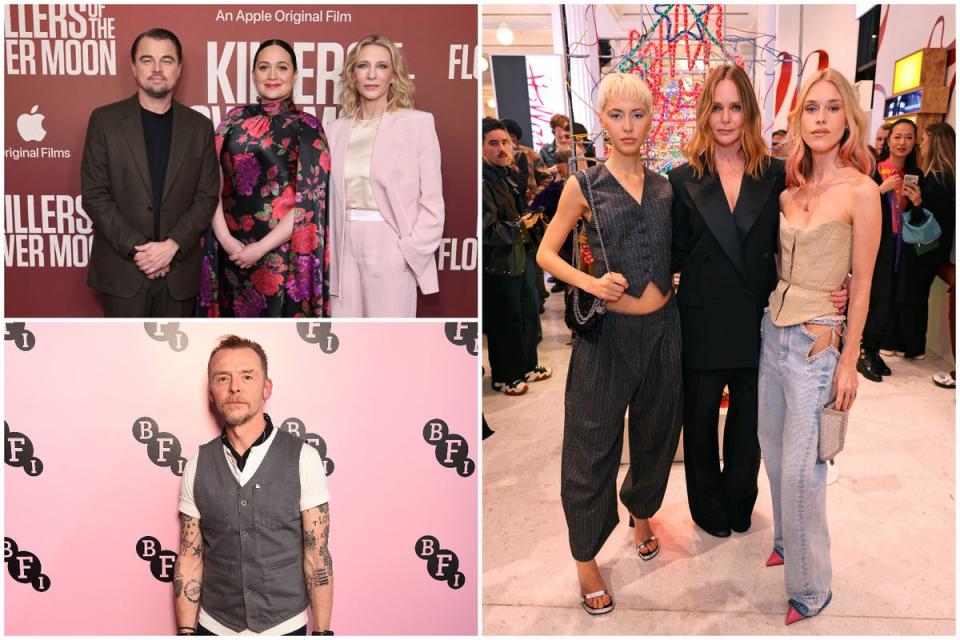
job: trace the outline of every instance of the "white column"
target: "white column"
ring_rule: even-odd
[[[561,5],[566,14],[568,40],[571,46],[570,56],[567,60],[570,70],[570,79],[572,90],[572,100],[573,120],[583,125],[593,137],[600,131],[600,125],[592,103],[591,95],[600,77],[599,50],[596,35],[597,31],[593,12],[588,5],[568,5]],[[596,11],[607,10],[601,5],[596,5]],[[587,44],[576,44],[579,40]]]

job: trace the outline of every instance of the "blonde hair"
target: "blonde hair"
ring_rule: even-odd
[[[921,167],[924,175],[932,173],[955,175],[955,133],[953,128],[945,122],[938,122],[927,126],[925,132],[927,139],[927,152],[921,159]]]
[[[761,133],[761,120],[760,111],[751,81],[744,70],[733,63],[717,67],[710,71],[703,85],[703,90],[696,107],[696,125],[695,132],[685,147],[685,155],[698,178],[703,176],[704,172],[716,173],[715,156],[716,142],[709,124],[717,85],[724,80],[731,80],[736,87],[744,119],[740,141],[741,147],[746,158],[745,173],[755,180],[759,179],[770,163],[769,151]]]
[[[390,55],[391,65],[393,72],[393,79],[388,89],[387,98],[387,110],[391,111],[401,108],[414,108],[414,85],[409,76],[406,65],[395,44],[385,36],[373,34],[361,39],[349,52],[340,76],[340,100],[342,108],[342,113],[352,116],[358,112],[361,100],[354,78],[354,72],[360,53],[365,46],[376,45],[387,49]]]
[[[839,72],[830,67],[816,72],[805,82],[800,91],[796,105],[788,117],[788,138],[793,144],[786,160],[787,184],[793,186],[803,186],[812,172],[813,166],[812,154],[800,135],[801,117],[806,99],[813,85],[822,80],[832,83],[839,92],[847,125],[840,143],[838,156],[844,166],[852,166],[867,175],[872,175],[875,164],[875,160],[867,145],[866,134],[868,124],[865,114],[859,105],[859,99],[851,83]]]
[[[598,112],[602,114],[604,107],[610,99],[619,97],[639,100],[647,111],[652,111],[652,95],[647,85],[635,74],[616,72],[610,72],[600,81],[598,96]]]

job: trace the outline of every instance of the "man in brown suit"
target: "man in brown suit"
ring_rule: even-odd
[[[138,36],[131,49],[132,69],[138,88],[136,96],[96,109],[90,116],[81,168],[83,207],[94,223],[94,241],[88,273],[88,285],[100,292],[105,317],[181,317],[193,315],[195,299],[200,287],[201,235],[210,223],[219,199],[220,175],[210,120],[173,100],[173,91],[182,70],[182,49],[176,35],[164,29],[152,29]]]

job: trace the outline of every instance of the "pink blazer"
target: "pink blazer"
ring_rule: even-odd
[[[375,140],[370,172],[373,195],[386,222],[396,232],[398,248],[416,277],[421,292],[425,294],[436,293],[439,289],[435,253],[442,237],[444,218],[444,206],[442,190],[440,149],[432,114],[411,109],[384,112]],[[330,295],[339,295],[340,269],[342,262],[345,211],[344,198],[344,164],[353,121],[353,117],[340,117],[326,128],[331,157],[329,226],[331,247]]]

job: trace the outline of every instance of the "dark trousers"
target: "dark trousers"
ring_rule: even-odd
[[[538,345],[542,340],[542,325],[540,321],[540,309],[543,302],[550,295],[546,291],[544,283],[544,274],[536,262],[536,251],[528,251],[526,269],[524,275],[527,279],[526,288],[526,294],[523,305],[525,317],[532,317],[535,324],[535,339],[534,344]],[[531,370],[538,362],[534,361],[533,365],[527,371]]]
[[[665,493],[671,465],[679,439],[682,408],[679,313],[673,298],[662,308],[648,315],[632,316],[609,312],[605,315],[599,339],[592,343],[579,338],[574,339],[566,386],[564,429],[561,466],[561,500],[568,528],[572,555],[578,562],[593,559],[618,522],[616,480],[622,451],[625,413],[629,407],[628,425],[630,464],[618,496],[630,513],[639,518],[651,517],[659,508]]]
[[[692,519],[701,527],[711,530],[733,527],[741,531],[749,528],[753,509],[758,495],[757,481],[760,464],[760,450],[757,433],[758,401],[758,368],[747,368],[703,371],[683,368],[684,396],[684,424],[683,428],[684,462],[688,501]],[[723,466],[721,470],[719,447],[718,420],[724,385],[729,387],[729,404],[725,422],[723,445]]]
[[[289,633],[282,635],[287,636],[307,636],[306,630],[307,628],[306,625]],[[198,624],[197,626],[196,635],[212,636],[216,635],[209,630]]]
[[[127,298],[115,296],[101,292],[100,296],[105,317],[118,317],[187,318],[195,316],[196,295],[184,301],[174,299],[169,292],[166,279],[162,277],[152,280],[146,280],[135,295]]]
[[[861,345],[865,351],[877,351],[881,347],[881,342],[886,334],[887,329],[893,309],[893,299],[889,296],[871,296],[869,309],[862,336]]]
[[[925,353],[926,347],[926,335],[928,319],[928,305],[924,303],[908,303],[898,302],[893,305],[880,345],[885,349],[904,352],[906,357],[914,357]]]
[[[956,301],[955,264],[948,262],[939,265],[937,274],[948,286],[948,299],[949,309],[948,313],[950,330],[951,347],[955,357],[956,355],[956,344],[955,340],[956,320]]]
[[[537,365],[537,329],[539,325],[539,317],[536,302],[536,292],[529,287],[530,281],[526,275],[515,276],[483,275],[483,301],[482,306],[484,329],[488,339],[488,349],[492,381],[510,383],[521,379]]]

